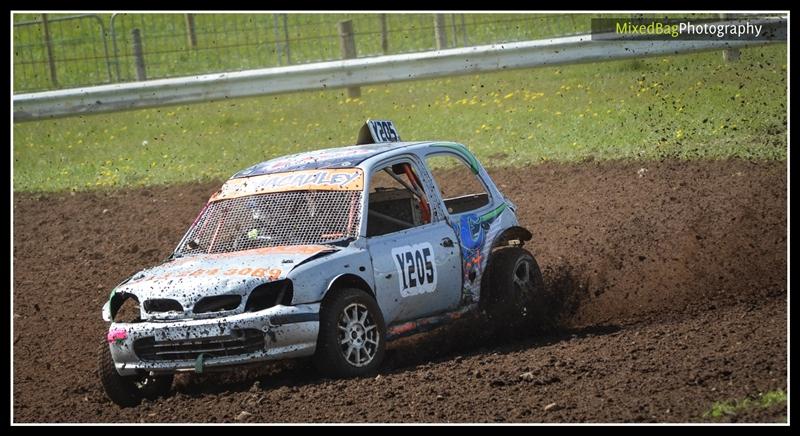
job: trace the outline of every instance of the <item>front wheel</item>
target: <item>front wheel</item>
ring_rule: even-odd
[[[328,376],[349,378],[367,375],[376,372],[384,357],[386,341],[386,329],[382,315],[375,300],[364,291],[352,288],[337,291],[324,301],[320,313],[320,327],[317,348],[314,358],[315,365],[320,372]]]
[[[138,405],[143,398],[153,400],[169,393],[173,379],[173,374],[152,376],[147,375],[121,376],[116,370],[110,351],[108,343],[104,341],[100,348],[98,355],[98,370],[102,386],[107,395],[113,402],[122,407],[130,407]]]

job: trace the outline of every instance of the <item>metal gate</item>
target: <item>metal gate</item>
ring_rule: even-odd
[[[106,29],[102,18],[96,14],[86,14],[67,16],[49,17],[46,13],[38,16],[32,15],[30,20],[14,22],[13,27],[13,43],[14,93],[102,84],[112,82],[112,63],[106,36]]]

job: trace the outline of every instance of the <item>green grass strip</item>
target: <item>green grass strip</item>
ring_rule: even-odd
[[[777,405],[781,405],[787,403],[787,393],[783,390],[777,390],[758,395],[756,399],[747,398],[740,400],[734,400],[722,402],[716,402],[712,405],[711,409],[703,414],[703,418],[720,418],[729,415],[734,415],[742,411],[753,408],[768,408]]]

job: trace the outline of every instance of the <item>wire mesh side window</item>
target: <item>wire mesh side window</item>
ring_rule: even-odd
[[[217,201],[209,205],[191,229],[184,243],[178,250],[178,254],[219,253],[233,252],[258,248],[294,245],[330,244],[357,237],[360,221],[359,213],[361,191],[295,191],[263,194]]]

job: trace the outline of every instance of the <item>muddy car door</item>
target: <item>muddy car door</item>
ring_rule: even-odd
[[[444,205],[447,218],[457,233],[463,265],[463,274],[462,281],[466,298],[465,302],[476,301],[479,297],[481,276],[485,267],[489,248],[499,226],[493,224],[505,207],[503,200],[491,197],[490,190],[480,176],[477,165],[469,162],[468,156],[456,151],[437,151],[425,155],[428,172],[435,183],[435,191]]]
[[[372,258],[377,299],[387,324],[421,317],[456,308],[460,300],[461,278],[461,258],[456,234],[452,227],[443,219],[432,219],[430,202],[418,175],[417,166],[410,158],[400,158],[376,165],[370,175],[366,216],[367,224],[367,244]]]

